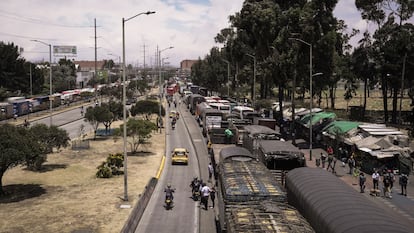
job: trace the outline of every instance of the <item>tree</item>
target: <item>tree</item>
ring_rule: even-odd
[[[12,43],[5,44],[2,42],[0,42],[0,88],[6,91],[7,94],[0,93],[0,99],[3,99],[12,95],[19,95],[22,93],[26,94],[30,94],[30,68],[31,70],[32,74],[33,94],[42,92],[43,78],[41,70],[37,69],[35,65],[29,62],[26,62],[25,59],[21,58],[19,52],[19,48]]]
[[[154,114],[159,114],[159,102],[154,101],[150,100],[141,100],[143,101],[138,101],[136,104],[131,107],[130,111],[132,116],[140,115],[144,115],[144,117],[146,120],[151,119],[151,115]]]
[[[62,147],[68,147],[70,139],[66,130],[61,129],[54,125],[50,126],[50,127],[44,124],[36,124],[28,129],[31,136],[30,140],[35,141],[38,143],[41,154],[36,156],[31,156],[27,161],[27,165],[30,169],[35,170],[40,170],[42,165],[47,159],[47,154],[52,152],[54,148],[60,149]]]
[[[65,90],[69,90],[74,88],[76,84],[76,73],[75,64],[70,60],[64,59],[60,59],[58,64],[60,64],[58,66],[54,67],[53,78],[53,83],[54,91],[56,92],[60,92]]]
[[[20,165],[26,164],[26,161],[41,155],[43,153],[39,144],[37,140],[31,140],[34,139],[27,129],[7,124],[2,124],[0,127],[0,196],[5,194],[3,190],[2,181],[3,176],[7,170],[13,167]]]
[[[137,152],[140,145],[147,143],[148,139],[152,137],[151,132],[155,130],[157,130],[157,128],[156,124],[148,120],[136,119],[132,118],[128,120],[127,125],[127,136],[131,138],[130,142],[129,143],[131,147],[131,151],[132,153],[136,153]],[[122,124],[117,132],[118,136],[122,134],[123,130],[123,124]]]

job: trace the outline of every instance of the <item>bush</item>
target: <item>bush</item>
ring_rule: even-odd
[[[107,162],[103,162],[99,167],[98,165],[98,170],[96,174],[96,177],[99,178],[111,178],[113,176],[111,168],[108,166]]]
[[[97,167],[98,170],[96,174],[96,177],[101,178],[110,178],[114,175],[118,175],[123,173],[120,170],[120,168],[123,167],[123,163],[124,159],[123,154],[119,153],[116,154],[111,154],[107,157],[106,161],[101,164],[101,165]]]

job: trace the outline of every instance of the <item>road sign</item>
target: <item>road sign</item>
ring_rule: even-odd
[[[68,56],[77,56],[77,50],[76,46],[53,46],[53,50],[54,56],[61,56],[59,57]]]

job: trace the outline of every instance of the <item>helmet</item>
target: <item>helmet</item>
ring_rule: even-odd
[[[167,187],[170,188],[171,188],[171,184],[168,184]]]

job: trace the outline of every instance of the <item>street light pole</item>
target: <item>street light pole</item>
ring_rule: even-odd
[[[49,47],[49,61],[50,65],[49,74],[50,78],[49,83],[50,87],[49,94],[50,112],[50,126],[52,126],[52,122],[53,108],[52,96],[53,92],[52,74],[52,48],[51,44],[49,44],[39,40],[32,40],[32,41],[40,43],[45,45]]]
[[[124,166],[124,201],[128,201],[128,197],[127,172],[127,164],[128,160],[127,153],[127,140],[126,119],[126,80],[125,59],[125,22],[126,22],[140,15],[145,14],[147,15],[155,13],[154,11],[146,11],[148,12],[143,12],[131,17],[126,19],[122,18],[122,43],[123,61],[122,68],[123,76],[122,80],[123,86],[123,118],[123,144]]]
[[[312,44],[305,41],[301,39],[297,38],[287,38],[290,40],[295,40],[305,44],[309,46],[309,54],[310,52],[309,61],[309,67],[310,87],[310,111],[309,130],[309,159],[311,162],[312,158],[313,141],[312,124],[312,111],[313,105],[312,107],[313,101],[313,92],[312,88],[313,84],[312,79],[313,75],[312,74]],[[323,73],[321,73],[316,74],[319,75]]]
[[[229,87],[230,83],[229,78],[230,80],[230,62],[228,60],[222,59],[223,61],[227,63],[227,97],[230,97],[229,92]]]
[[[174,48],[175,47],[171,46],[161,50],[158,50],[158,46],[157,47],[157,51],[158,51],[157,56],[158,54],[158,59],[159,76],[159,99],[160,97],[159,104],[159,119],[162,119],[161,113],[162,105],[162,85],[161,68],[161,61],[162,61],[161,57],[161,53],[166,50]],[[160,129],[161,131],[161,128]]]
[[[256,58],[255,56],[250,54],[245,54],[248,56],[252,58],[253,58],[254,64],[254,70],[253,85],[253,92],[252,103],[254,109],[255,106],[256,90],[255,86],[256,82]]]

